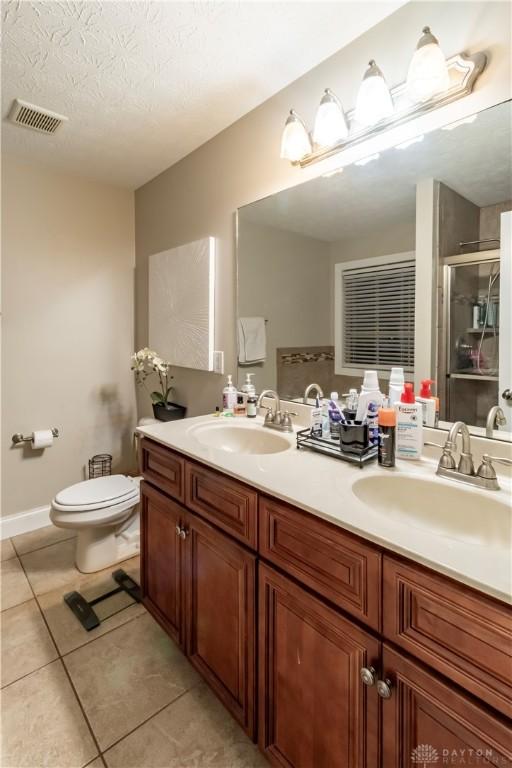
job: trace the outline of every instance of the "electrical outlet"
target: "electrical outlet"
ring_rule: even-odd
[[[213,351],[213,371],[218,374],[224,374],[224,351]]]

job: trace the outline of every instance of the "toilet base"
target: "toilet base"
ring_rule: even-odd
[[[105,526],[80,529],[77,535],[75,558],[76,566],[81,573],[92,573],[102,570],[139,554],[140,550],[140,519],[137,505],[132,515],[120,525],[111,527]]]

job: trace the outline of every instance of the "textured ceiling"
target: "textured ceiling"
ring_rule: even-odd
[[[376,2],[219,2],[153,2],[141,1],[99,2],[4,0],[2,4],[2,127],[3,151],[134,189],[180,159],[395,10],[404,1]],[[41,135],[4,121],[16,96],[70,117],[54,136]]]
[[[440,129],[426,135],[423,140],[404,149],[389,149],[378,158],[363,166],[351,165],[338,174],[314,179],[239,209],[240,219],[252,221],[328,241],[366,236],[369,232],[390,228],[407,220],[414,222],[416,185],[420,179],[431,178],[438,179],[480,207],[512,200],[512,101],[481,111],[474,123],[461,125],[450,131]]]

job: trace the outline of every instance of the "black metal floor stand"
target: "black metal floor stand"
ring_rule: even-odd
[[[100,625],[101,621],[93,609],[93,606],[121,592],[125,592],[133,598],[134,602],[141,602],[142,598],[141,587],[122,569],[118,569],[112,573],[112,577],[119,586],[90,601],[86,600],[78,591],[73,591],[65,594],[63,599],[68,606],[86,630],[90,631]]]

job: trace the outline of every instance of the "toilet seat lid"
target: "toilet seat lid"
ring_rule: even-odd
[[[82,507],[86,508],[108,506],[125,500],[133,496],[137,496],[139,492],[138,486],[129,478],[123,475],[111,475],[92,479],[80,482],[62,490],[55,496],[55,502],[61,507]]]

